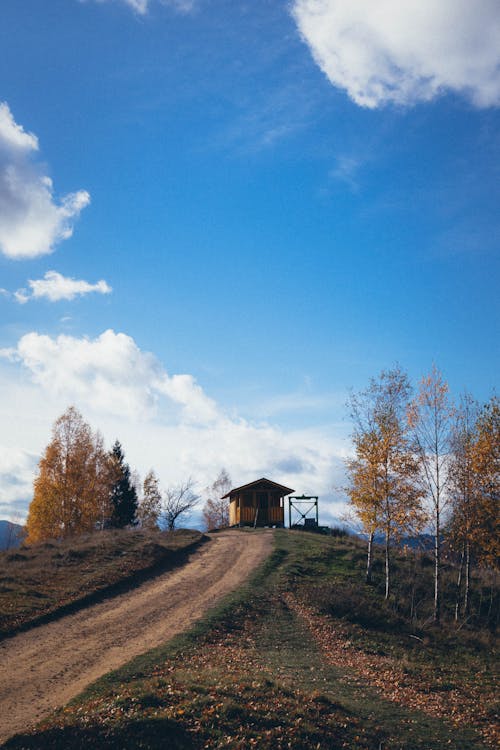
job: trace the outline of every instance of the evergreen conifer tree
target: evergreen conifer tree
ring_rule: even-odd
[[[124,453],[120,443],[117,439],[111,451],[111,457],[115,475],[110,495],[112,511],[110,524],[113,528],[122,528],[129,525],[135,525],[138,506],[137,492],[131,480],[131,474],[129,465],[125,461]]]

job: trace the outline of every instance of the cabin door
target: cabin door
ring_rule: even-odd
[[[269,500],[267,492],[258,492],[257,495],[258,519],[258,523],[268,523],[269,519],[268,516],[268,512]]]

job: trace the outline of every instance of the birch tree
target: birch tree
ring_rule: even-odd
[[[162,495],[159,486],[159,480],[152,468],[147,474],[143,483],[143,493],[138,507],[138,511],[137,515],[142,528],[151,529],[157,529],[161,511]]]
[[[437,367],[433,366],[430,374],[422,378],[417,395],[411,404],[409,411],[409,420],[414,436],[413,445],[420,464],[422,485],[426,493],[430,509],[429,519],[434,537],[434,621],[439,623],[441,614],[441,560],[443,515],[448,503],[447,488],[450,476],[451,450],[451,425],[454,412],[448,393],[448,386]]]
[[[382,372],[378,380],[373,379],[365,391],[351,397],[350,406],[354,426],[353,437],[355,457],[346,463],[350,483],[347,491],[354,511],[361,522],[368,537],[367,580],[371,577],[372,546],[374,533],[379,529],[383,532],[385,543],[385,598],[389,598],[391,587],[391,544],[400,534],[419,528],[422,522],[421,503],[421,491],[417,483],[418,465],[410,446],[407,413],[411,389],[407,375],[399,368]]]
[[[473,527],[478,497],[477,479],[474,464],[474,457],[477,434],[476,424],[477,416],[477,404],[469,394],[465,393],[460,400],[451,434],[451,449],[449,494],[451,509],[451,516],[448,528],[451,543],[460,550],[460,560],[457,577],[457,595],[455,607],[455,619],[459,618],[462,578],[464,579],[463,613],[467,615],[469,607],[470,583]]]
[[[231,480],[227,471],[223,467],[216,479],[206,491],[208,496],[202,511],[206,528],[210,530],[227,527],[229,524],[229,501],[221,498],[231,490]]]
[[[354,513],[367,537],[367,550],[366,583],[370,583],[372,579],[373,545],[375,534],[382,526],[382,493],[380,485],[381,480],[379,451],[377,449],[377,436],[373,430],[365,434],[356,432],[353,437],[357,457],[345,461],[350,483],[347,490]]]

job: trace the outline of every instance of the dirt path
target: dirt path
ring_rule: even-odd
[[[67,702],[98,677],[120,666],[135,656],[164,642],[189,627],[219,600],[245,580],[256,565],[270,552],[272,545],[272,531],[254,534],[232,530],[213,535],[210,541],[192,554],[187,564],[179,569],[165,574],[117,597],[99,603],[79,612],[0,642],[0,743],[39,720],[52,709]]]

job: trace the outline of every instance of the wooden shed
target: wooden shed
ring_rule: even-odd
[[[228,498],[230,502],[229,519],[230,526],[243,526],[247,525],[258,526],[284,526],[284,497],[296,491],[265,478],[263,478],[229,491],[222,499]]]

